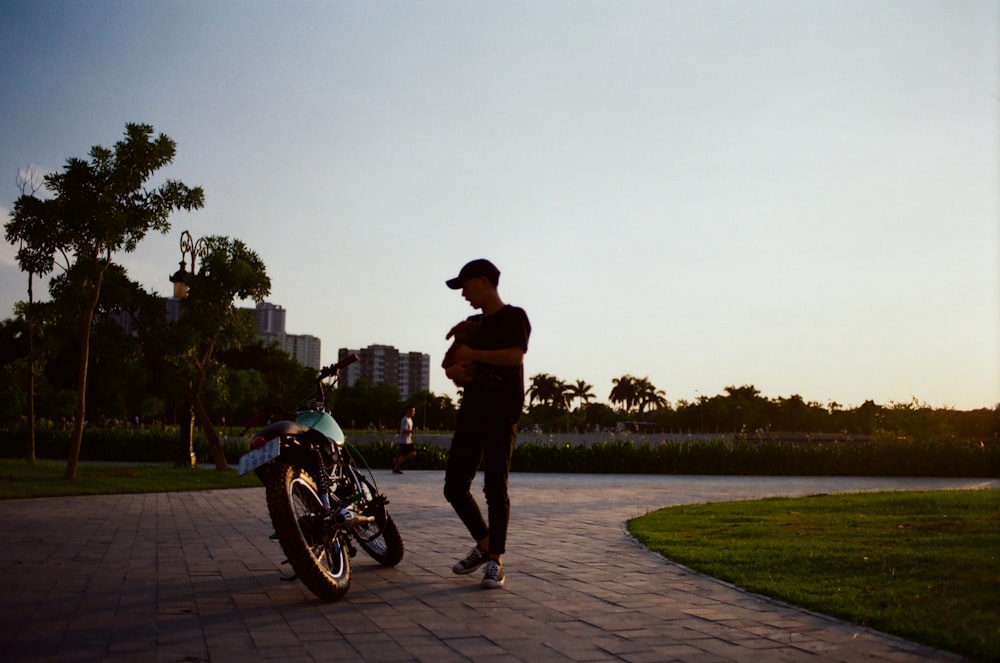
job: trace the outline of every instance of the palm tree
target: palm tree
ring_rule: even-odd
[[[536,375],[531,378],[531,384],[527,391],[529,399],[529,404],[533,403],[537,400],[541,404],[549,404],[555,406],[565,407],[567,399],[566,396],[567,387],[565,383],[557,378],[546,373],[542,373]]]
[[[609,400],[614,404],[621,405],[626,412],[631,411],[637,402],[637,388],[636,379],[630,375],[625,375],[612,380],[614,386],[609,395]]]
[[[567,386],[566,395],[570,402],[574,400],[579,401],[581,407],[589,403],[589,401],[595,397],[592,386],[583,380],[578,380],[574,383]]]
[[[644,412],[648,407],[653,406],[660,408],[664,407],[667,403],[664,391],[656,388],[646,377],[636,380],[636,400],[638,407],[639,413]]]
[[[530,378],[531,383],[526,391],[526,395],[528,398],[529,405],[536,401],[543,402],[543,398],[546,387],[546,382],[551,376],[545,373],[541,373],[535,375]]]

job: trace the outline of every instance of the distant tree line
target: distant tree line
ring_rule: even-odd
[[[611,406],[596,402],[592,386],[582,381],[565,382],[554,376],[543,373],[532,377],[527,391],[528,399],[525,423],[549,432],[564,432],[614,429],[620,421],[641,422],[644,430],[771,437],[784,433],[809,433],[850,436],[895,435],[914,440],[961,439],[995,442],[1000,438],[1000,405],[968,411],[934,408],[918,401],[881,405],[869,400],[854,408],[845,408],[837,403],[822,404],[806,400],[796,394],[787,397],[765,398],[753,385],[727,386],[721,395],[699,397],[694,401],[680,400],[671,405],[663,391],[655,387],[648,379],[627,375],[614,379],[608,398]]]
[[[624,375],[613,381],[605,403],[598,402],[593,386],[581,380],[566,382],[542,372],[529,378],[521,427],[549,432],[579,432],[616,429],[620,422],[644,422],[654,431],[775,437],[779,433],[815,433],[862,436],[890,433],[916,440],[953,438],[996,441],[1000,432],[1000,408],[965,411],[936,409],[916,401],[883,405],[869,401],[852,408],[806,401],[799,395],[767,399],[753,385],[727,386],[722,394],[673,403],[647,379]],[[163,336],[172,327],[162,322],[159,336],[147,330],[128,335],[121,323],[121,315],[141,315],[131,299],[140,295],[133,284],[110,278],[102,296],[93,328],[87,414],[89,425],[181,425],[186,419],[190,399],[182,381],[170,377],[170,357],[163,351]],[[267,404],[291,408],[311,396],[315,371],[301,365],[281,350],[252,341],[252,313],[245,311],[243,344],[224,342],[204,380],[201,397],[208,422],[231,433]],[[58,315],[59,300],[36,306],[36,318],[45,321],[36,339],[35,415],[51,425],[70,426],[75,413],[76,357],[80,350],[72,315]],[[404,401],[394,386],[361,382],[329,392],[328,402],[334,415],[345,428],[393,431],[407,403],[416,407],[415,423],[419,430],[451,431],[459,405],[449,397],[425,390]],[[28,328],[24,316],[0,322],[0,426],[25,422],[27,407]],[[163,308],[163,299],[144,306]]]

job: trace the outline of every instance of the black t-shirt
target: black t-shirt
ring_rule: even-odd
[[[503,366],[477,362],[475,380],[464,388],[462,408],[475,408],[477,412],[495,410],[503,413],[515,421],[519,418],[524,402],[524,386],[523,365]],[[474,315],[468,319],[481,322],[481,328],[469,344],[472,349],[493,350],[516,347],[526,352],[531,329],[529,321],[524,309],[506,304],[502,309],[490,315]]]

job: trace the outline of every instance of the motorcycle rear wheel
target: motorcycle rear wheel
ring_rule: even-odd
[[[389,514],[385,513],[384,519],[381,524],[375,522],[371,525],[361,526],[355,529],[355,538],[366,553],[382,566],[389,567],[399,564],[404,554],[404,547],[401,535],[395,523]]]
[[[404,552],[402,538],[396,525],[390,516],[386,513],[386,519],[379,534],[374,538],[367,538],[366,527],[358,527],[355,532],[356,539],[365,552],[377,562],[383,566],[389,567],[397,565],[402,560]],[[372,524],[371,528],[379,527]]]
[[[357,527],[354,532],[355,538],[368,555],[383,566],[390,567],[399,564],[404,555],[404,545],[400,532],[385,507],[384,498],[380,497],[373,485],[365,478],[355,474],[355,489],[363,495],[359,505],[361,513],[375,519],[373,523]]]
[[[314,480],[304,469],[295,464],[278,460],[267,474],[265,485],[268,509],[278,539],[291,567],[307,587],[322,600],[330,602],[342,598],[349,590],[351,579],[349,551],[340,534],[330,537],[328,525],[324,525],[317,517],[325,511],[319,498]]]

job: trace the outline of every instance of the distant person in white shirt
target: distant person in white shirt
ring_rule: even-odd
[[[394,459],[393,466],[393,473],[398,474],[402,474],[400,467],[404,462],[413,458],[416,456],[416,447],[412,439],[413,427],[413,422],[412,418],[415,413],[415,406],[408,405],[398,427],[398,441],[399,455]]]

